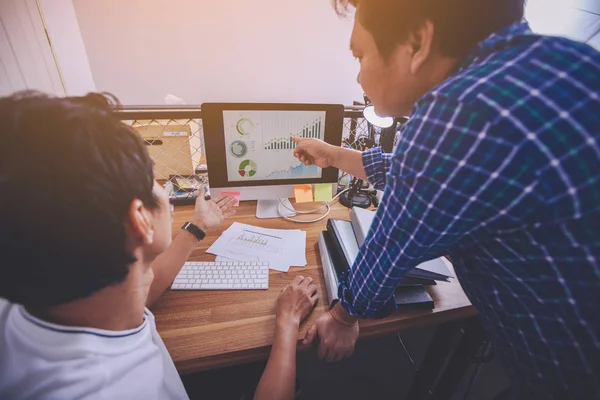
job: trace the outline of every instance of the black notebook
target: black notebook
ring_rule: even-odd
[[[408,287],[404,286],[399,286],[395,292],[395,301],[398,307],[410,307],[428,309],[434,309],[434,303],[432,298],[423,286],[412,286]]]

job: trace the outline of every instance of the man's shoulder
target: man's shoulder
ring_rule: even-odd
[[[591,96],[600,89],[600,53],[588,45],[565,38],[548,36],[528,35],[499,51],[489,54],[471,65],[460,70],[425,96],[422,101],[430,101],[434,98],[441,98],[470,107],[478,112],[488,116],[500,114],[503,110],[512,109],[518,106],[529,107],[541,101],[554,103],[559,107],[569,107],[576,98]]]
[[[103,398],[184,398],[185,394],[168,354],[157,333],[153,315],[147,308],[144,313],[146,321],[138,328],[132,330],[117,332],[88,328],[74,328],[47,323],[32,316],[19,306],[0,299],[0,371],[6,366],[19,364],[19,368],[0,375],[0,398],[36,398],[36,393],[44,393],[43,397],[68,398],[97,398],[102,394]]]

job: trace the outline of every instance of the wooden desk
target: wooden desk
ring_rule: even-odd
[[[296,275],[311,276],[318,287],[321,300],[313,313],[301,326],[298,339],[303,339],[309,326],[327,309],[327,298],[317,242],[318,236],[325,228],[326,220],[311,224],[299,224],[279,219],[260,220],[255,218],[256,202],[242,202],[234,218],[226,221],[219,229],[213,228],[193,252],[190,261],[212,261],[214,256],[204,252],[233,221],[257,225],[267,228],[292,229],[302,229],[307,231],[307,266],[303,268],[292,268],[287,274],[271,270],[269,290],[262,291],[167,291],[152,308],[158,331],[163,339],[178,369],[183,374],[264,359],[268,356],[274,330],[274,306],[277,295]],[[367,338],[422,326],[471,317],[476,313],[457,281],[442,283],[428,290],[435,302],[435,310],[419,310],[399,311],[386,319],[361,322],[361,338]],[[180,206],[174,210],[173,234],[177,234],[184,222],[188,220],[193,210],[193,206]],[[349,210],[337,203],[332,209],[330,217],[349,219]],[[299,344],[299,349],[307,348]]]

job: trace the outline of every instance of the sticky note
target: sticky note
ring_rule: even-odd
[[[332,193],[333,189],[332,184],[315,184],[314,195],[314,200],[316,201],[323,202],[327,202],[332,200]]]
[[[294,188],[296,203],[311,202],[313,202],[313,199],[312,186],[308,184],[306,185],[295,185]]]
[[[221,194],[223,196],[231,196],[235,198],[235,203],[232,205],[235,207],[239,206],[239,204],[240,192],[230,191],[222,191]]]

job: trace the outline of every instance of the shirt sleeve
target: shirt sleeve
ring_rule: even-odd
[[[392,157],[384,162],[382,152],[374,149],[364,154],[365,168],[374,180],[385,183],[384,197],[378,208],[370,230],[352,267],[340,277],[339,296],[343,308],[353,316],[361,318],[375,318],[384,317],[395,309],[393,295],[396,287],[406,273],[421,263],[448,254],[449,248],[475,234],[477,230],[495,223],[497,217],[505,215],[518,202],[521,206],[531,191],[534,174],[528,164],[528,157],[504,129],[510,128],[497,123],[499,118],[474,112],[462,104],[438,98],[417,106]],[[389,172],[382,179],[385,162],[389,163]]]
[[[375,148],[365,151],[362,154],[363,165],[368,179],[368,182],[373,185],[376,189],[383,190],[386,182],[386,175],[390,167],[393,154],[391,153],[383,153],[381,147],[375,147]]]

